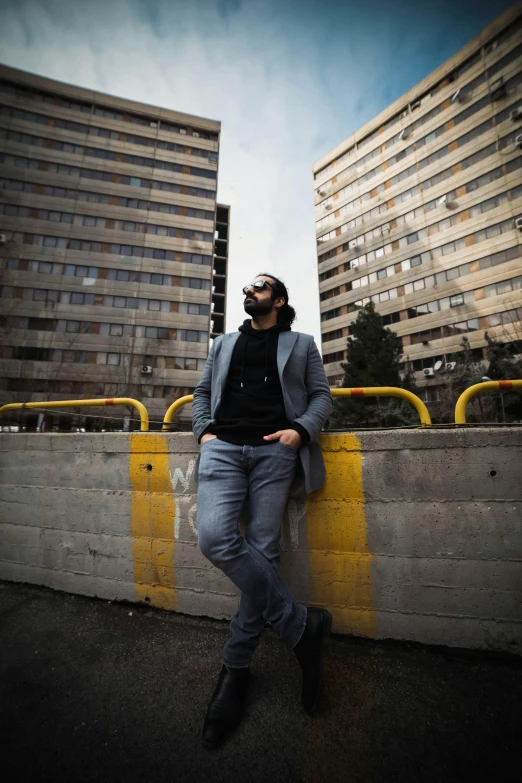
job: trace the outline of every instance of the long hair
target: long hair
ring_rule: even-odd
[[[280,297],[285,298],[285,303],[278,311],[278,322],[285,322],[292,324],[297,317],[295,309],[288,304],[289,296],[288,291],[284,283],[274,275],[266,272],[262,272],[255,277],[263,276],[271,278],[274,284],[271,294],[272,301]]]

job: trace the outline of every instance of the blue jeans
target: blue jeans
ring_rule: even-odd
[[[306,621],[306,607],[294,603],[290,590],[277,573],[279,562],[279,540],[284,509],[294,476],[297,460],[297,451],[279,442],[258,446],[238,446],[214,438],[201,445],[198,475],[197,522],[199,546],[204,556],[227,575],[241,591],[240,609],[231,621],[231,637],[224,648],[223,663],[230,668],[248,667],[260,636],[267,621],[287,647],[293,648],[301,637]],[[239,531],[239,518],[245,498],[248,502],[247,524],[244,538]]]

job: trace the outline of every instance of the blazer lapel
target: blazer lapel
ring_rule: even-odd
[[[279,375],[287,417],[292,421],[295,417],[295,412],[287,389],[283,381],[283,371],[297,340],[298,333],[287,331],[279,334],[277,357],[277,363]]]
[[[222,396],[226,383],[230,367],[231,360],[234,347],[241,333],[238,332],[226,335],[221,344],[219,359],[217,363],[217,374],[215,390],[215,396],[212,413],[213,416],[221,401]]]
[[[297,332],[286,331],[279,334],[277,357],[277,362],[279,377],[283,387],[283,371],[293,349],[298,336]]]

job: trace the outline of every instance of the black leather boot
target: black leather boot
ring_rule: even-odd
[[[229,669],[223,664],[216,688],[209,703],[202,731],[202,741],[204,746],[208,748],[216,748],[225,741],[240,723],[244,713],[246,695],[250,676],[250,668],[235,668]]]
[[[323,651],[324,645],[330,634],[332,625],[332,616],[329,611],[314,607],[308,607],[306,625],[300,640],[294,648],[295,653],[302,670],[302,705],[305,711],[311,715],[317,708],[321,692],[323,679]]]

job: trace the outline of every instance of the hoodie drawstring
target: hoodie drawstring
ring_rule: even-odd
[[[242,349],[241,366],[240,387],[244,389],[244,376],[245,358],[247,347],[248,337],[256,339],[260,339],[262,335],[258,335],[258,330],[251,330],[251,319],[247,319],[239,327],[239,331],[245,335]],[[276,340],[279,333],[283,331],[290,331],[291,327],[289,323],[278,322],[276,325],[265,331],[264,337],[265,341],[265,362],[264,383],[268,383],[268,366],[269,340],[272,335],[276,335]]]
[[[242,389],[244,385],[243,379],[244,373],[245,356],[248,338],[248,332],[245,335],[245,340],[243,344],[242,356],[241,369],[241,376],[240,385]],[[264,382],[267,383],[268,369],[268,354],[269,334],[265,334],[265,371]]]
[[[245,339],[243,345],[242,357],[241,370],[241,381],[240,383],[242,389],[244,385],[243,381],[244,369],[245,357],[246,347],[248,339],[248,333],[245,334]]]

